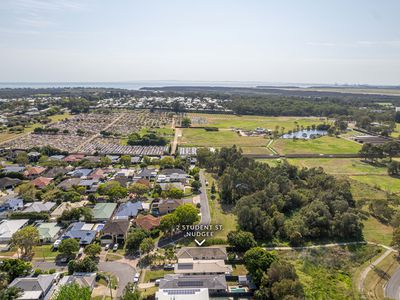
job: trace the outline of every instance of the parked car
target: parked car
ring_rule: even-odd
[[[113,250],[114,252],[118,250],[119,244],[117,243],[115,243],[113,247]]]
[[[106,244],[104,250],[107,251],[110,249],[110,244]]]
[[[138,283],[139,282],[140,274],[138,273],[137,272],[134,276],[133,282],[136,283]]]
[[[56,240],[53,244],[53,248],[54,250],[58,249],[59,245],[60,247],[61,241],[62,240]]]
[[[77,256],[78,254],[78,257],[82,256],[84,252],[84,247],[81,247],[79,250]]]
[[[174,270],[174,265],[172,264],[165,264],[163,268],[163,269],[167,271],[170,270]]]

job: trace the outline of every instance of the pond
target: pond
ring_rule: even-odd
[[[282,138],[287,139],[297,138],[298,139],[308,139],[317,137],[322,136],[327,134],[327,131],[325,130],[320,130],[314,129],[316,130],[303,130],[291,133],[291,134],[288,133],[283,135]]]

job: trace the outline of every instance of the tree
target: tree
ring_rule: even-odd
[[[400,227],[398,227],[393,230],[392,239],[392,245],[395,249],[400,250]]]
[[[184,193],[181,189],[173,187],[169,188],[171,189],[168,189],[166,193],[167,193],[167,197],[175,199],[179,199],[183,198],[184,194]]]
[[[94,258],[101,253],[101,246],[98,244],[91,244],[87,246],[86,246],[84,250],[84,253],[89,256],[93,258]]]
[[[182,127],[186,127],[187,128],[191,126],[191,119],[188,117],[184,117],[182,120],[181,125]]]
[[[29,183],[24,183],[20,185],[16,188],[16,192],[23,198],[23,200],[30,202],[34,201],[35,198],[38,191],[34,185],[32,183],[28,182]]]
[[[238,230],[240,231],[232,231],[228,233],[227,239],[229,244],[234,247],[237,251],[244,252],[252,248],[257,246],[257,244],[252,233],[250,232],[242,231]]]
[[[128,193],[127,189],[121,186],[121,185],[118,181],[112,180],[100,185],[98,189],[99,194],[106,195],[112,200],[117,200],[126,197]]]
[[[101,167],[107,167],[111,165],[112,164],[112,160],[108,157],[106,156],[104,156],[100,158],[99,165]]]
[[[244,263],[247,269],[252,276],[255,284],[259,287],[265,270],[267,270],[270,266],[277,258],[275,254],[264,249],[260,247],[256,247],[251,249],[246,252],[243,258],[244,259]]]
[[[62,241],[59,247],[58,251],[70,257],[76,252],[79,251],[80,245],[79,247],[79,243],[76,239],[70,238],[62,240]]]
[[[199,220],[198,211],[194,205],[189,203],[185,203],[177,207],[173,214],[177,217],[176,218],[177,224],[186,225],[191,225],[195,223]]]
[[[90,222],[92,220],[93,216],[91,209],[87,207],[79,207],[75,208],[71,208],[73,209],[63,211],[61,215],[57,220],[58,222],[69,221],[78,221],[83,217],[86,222]]]
[[[171,213],[173,214],[168,214],[162,217],[160,223],[160,227],[159,225],[160,230],[167,234],[171,235],[176,228],[177,223],[178,225],[178,220],[175,213]]]
[[[85,272],[83,273],[90,272],[96,272],[98,269],[97,264],[92,258],[88,256],[81,260],[71,260],[68,264],[68,272],[69,274],[73,274],[75,272]]]
[[[23,290],[17,287],[14,286],[12,287],[5,288],[0,290],[0,300],[14,300],[19,298],[23,294]]]
[[[134,287],[132,283],[130,283],[125,287],[121,300],[140,300],[142,299],[140,291]]]
[[[191,186],[194,192],[198,192],[200,190],[201,186],[201,185],[200,181],[196,180],[194,180],[191,184]]]
[[[124,166],[127,168],[128,167],[131,165],[131,157],[128,155],[123,155],[122,157],[121,155],[119,162]]]
[[[11,239],[11,245],[21,249],[23,258],[24,257],[31,257],[33,254],[32,250],[33,250],[34,245],[35,247],[39,242],[40,238],[39,233],[37,228],[33,226],[27,226],[23,228],[14,233]]]
[[[13,281],[15,278],[29,274],[32,269],[32,264],[28,262],[26,262],[20,259],[16,259],[6,258],[7,259],[2,259],[2,261],[0,264],[0,271],[3,272],[7,273],[9,282]]]
[[[22,165],[27,165],[29,163],[29,159],[27,153],[25,152],[19,152],[16,156],[15,161],[17,164]]]
[[[215,194],[216,192],[216,188],[215,183],[213,180],[211,187],[211,191],[210,189],[211,194]]]
[[[139,250],[140,245],[144,239],[148,236],[145,231],[144,231],[140,229],[134,229],[133,231],[129,233],[127,238],[126,245],[126,249],[127,253],[133,254]]]
[[[90,300],[91,298],[91,292],[89,288],[87,287],[81,287],[79,284],[75,283],[70,283],[72,284],[68,284],[61,286],[56,295],[53,299],[56,300]]]
[[[147,254],[151,252],[154,248],[154,242],[152,238],[145,238],[140,244],[140,249],[141,253],[146,255]]]
[[[136,194],[138,196],[142,196],[147,193],[149,192],[149,187],[143,184],[139,183],[134,183],[130,185],[128,189],[129,191],[130,192]]]

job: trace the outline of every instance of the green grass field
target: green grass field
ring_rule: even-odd
[[[362,222],[364,226],[363,231],[364,239],[368,241],[382,244],[386,245],[390,245],[392,240],[392,236],[393,228],[380,222],[375,218],[371,216],[366,220]]]
[[[235,132],[230,130],[216,131],[206,131],[203,129],[198,129],[186,128],[182,130],[182,136],[179,141],[179,145],[184,146],[212,147],[230,147],[234,145],[241,147],[264,147],[267,145],[268,139],[260,137],[244,137],[240,136]]]
[[[302,126],[310,126],[314,124],[316,125],[324,123],[326,120],[325,118],[321,119],[312,117],[284,117],[286,116],[278,117],[254,116],[245,115],[241,116],[236,115],[216,114],[204,114],[194,113],[189,115],[192,119],[192,127],[201,126],[209,126],[221,128],[239,128],[247,130],[251,130],[260,127],[267,129],[275,130],[276,126],[278,126],[280,131],[282,126],[287,131],[296,128],[296,125]],[[203,122],[196,122],[199,118]]]
[[[398,123],[396,123],[396,127],[395,129],[391,134],[392,137],[399,138],[400,136],[400,124]]]
[[[280,139],[274,142],[272,146],[278,153],[283,154],[348,154],[357,153],[361,149],[361,145],[351,141],[340,138],[325,136],[320,138],[309,140],[300,140],[284,139]]]
[[[364,175],[360,176],[350,176],[351,179],[370,185],[370,186],[375,187],[385,192],[400,193],[400,180],[399,178],[391,177],[387,175],[380,176],[376,175]]]

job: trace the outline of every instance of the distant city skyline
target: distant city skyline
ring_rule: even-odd
[[[276,83],[400,85],[400,0],[379,1],[369,0],[337,1],[295,0],[272,1],[212,0],[194,1],[180,0],[120,1],[92,0],[1,0],[0,5],[0,82],[122,82],[145,81],[239,82]]]

